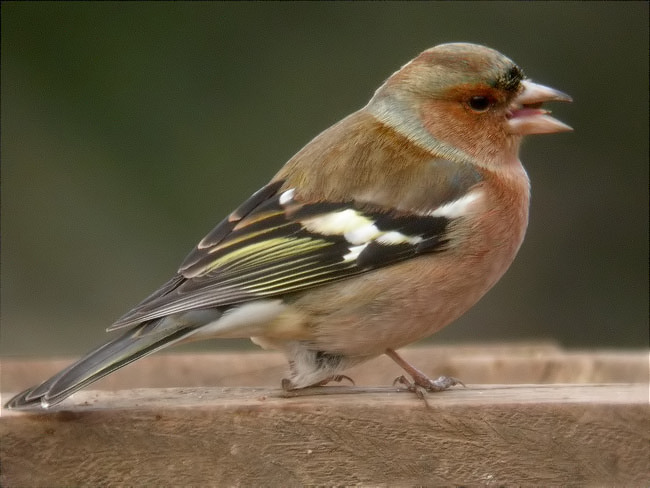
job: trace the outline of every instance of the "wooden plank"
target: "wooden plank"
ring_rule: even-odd
[[[458,377],[467,384],[502,383],[515,384],[648,382],[649,368],[649,351],[609,351],[605,350],[585,351],[566,351],[550,343],[506,344],[449,346],[424,346],[407,348],[399,352],[408,360],[431,376],[444,375]],[[211,386],[260,386],[277,387],[286,373],[286,360],[281,353],[263,351],[235,352],[218,351],[214,353],[174,353],[154,355],[136,362],[94,384],[91,388],[111,390],[148,387]],[[74,358],[54,360],[25,360],[4,358],[0,363],[0,384],[4,392],[21,390],[42,381],[70,364]],[[349,370],[347,374],[359,385],[387,385],[402,372],[388,357],[381,357]]]
[[[428,405],[409,392],[397,392],[395,388],[325,387],[330,394],[282,398],[280,390],[264,388],[186,388],[80,392],[61,406],[44,413],[3,412],[0,421],[1,483],[3,487],[34,486],[271,486],[338,485],[404,486],[423,485],[538,485],[575,486],[594,485],[647,486],[650,481],[650,421],[647,384],[606,384],[595,385],[475,385],[428,396]]]

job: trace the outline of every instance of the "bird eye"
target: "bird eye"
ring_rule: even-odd
[[[477,112],[483,112],[487,110],[491,105],[492,101],[489,97],[483,96],[474,96],[469,99],[468,105],[471,109]]]

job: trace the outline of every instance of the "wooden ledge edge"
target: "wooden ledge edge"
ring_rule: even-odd
[[[238,486],[309,486],[313,485],[410,486],[502,485],[577,486],[646,486],[650,472],[648,396],[648,384],[553,384],[475,385],[427,395],[427,404],[410,392],[399,392],[394,388],[322,387],[327,394],[284,398],[278,388],[172,388],[107,391],[83,391],[50,410],[27,413],[3,410],[0,422],[0,485],[5,486]]]
[[[358,406],[367,409],[399,407],[421,407],[425,403],[412,392],[394,387],[328,386],[309,391],[289,392],[266,387],[152,388],[111,391],[98,390],[82,391],[60,404],[48,409],[12,410],[2,409],[0,417],[8,419],[26,414],[44,414],[64,412],[88,413],[98,411],[121,410],[154,411],[184,409],[242,408],[254,406],[258,408],[282,408],[299,406],[303,408],[351,408]],[[649,385],[641,383],[611,384],[472,385],[426,395],[427,404],[436,408],[473,407],[484,407],[492,405],[579,404],[606,405],[649,405]],[[10,398],[12,394],[1,394],[3,403]]]

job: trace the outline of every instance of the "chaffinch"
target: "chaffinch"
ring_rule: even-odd
[[[107,329],[123,333],[42,384],[17,395],[6,404],[11,408],[54,405],[88,384],[133,361],[173,344],[193,339],[250,337],[259,346],[283,350],[289,362],[290,376],[282,382],[287,391],[327,383],[349,367],[385,353],[392,358],[412,377],[411,386],[437,392],[457,383],[453,378],[441,377],[433,381],[398,356],[394,350],[439,331],[475,304],[505,273],[522,243],[528,220],[529,179],[517,156],[522,136],[572,130],[540,107],[545,101],[571,101],[569,96],[526,79],[521,69],[501,53],[479,45],[456,43],[429,48],[392,75],[375,93],[367,105],[321,133],[287,162],[268,184],[255,193],[203,238],[180,266],[178,274]]]

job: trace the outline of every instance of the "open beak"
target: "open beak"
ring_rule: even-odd
[[[508,114],[508,124],[512,133],[521,135],[550,133],[572,131],[571,127],[556,119],[550,116],[550,111],[541,108],[543,102],[554,101],[572,102],[571,97],[564,93],[546,86],[534,83],[529,80],[525,80],[521,82],[523,89],[513,101]]]

